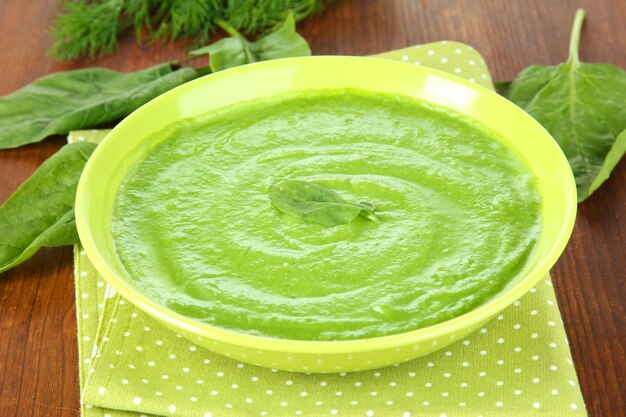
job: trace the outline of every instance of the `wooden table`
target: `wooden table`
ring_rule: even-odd
[[[337,0],[325,13],[300,24],[298,29],[310,43],[314,54],[342,54],[365,55],[416,44],[446,39],[462,41],[474,46],[484,55],[496,80],[509,80],[523,68],[533,63],[555,64],[565,59],[571,22],[576,4],[587,9],[588,15],[581,43],[582,60],[614,63],[626,69],[626,1],[622,0],[427,0]],[[587,201],[580,206],[576,227],[568,247],[553,271],[553,277],[585,400],[591,416],[626,416],[626,316],[624,310],[626,293],[626,160],[620,163],[610,179]],[[75,416],[79,414],[76,335],[71,248],[44,249],[30,261],[0,276],[0,416]],[[1,0],[0,5],[0,95],[7,94],[40,76],[56,71],[97,65],[125,71],[135,70],[168,60],[184,59],[186,42],[148,47],[137,46],[130,35],[125,37],[118,52],[106,58],[59,64],[44,56],[51,42],[47,32],[54,18],[53,1]],[[38,144],[0,152],[0,201],[4,201],[41,163],[64,143],[64,137],[55,137]]]

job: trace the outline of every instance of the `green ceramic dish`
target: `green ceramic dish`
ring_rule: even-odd
[[[286,370],[313,372],[333,372],[365,370],[410,360],[446,346],[466,336],[523,295],[548,273],[565,247],[574,223],[576,207],[575,182],[567,161],[555,141],[536,121],[516,106],[489,90],[442,72],[399,62],[369,58],[343,57],[309,57],[271,61],[235,68],[195,80],[166,93],[140,108],[118,125],[99,146],[87,164],[78,187],[76,203],[77,226],[84,249],[97,270],[122,296],[159,321],[197,344],[229,357],[252,364]],[[114,250],[110,231],[114,198],[119,184],[138,157],[149,136],[173,123],[241,102],[304,90],[350,88],[415,97],[466,115],[500,134],[506,144],[527,161],[538,180],[537,184],[542,200],[542,236],[533,255],[518,278],[496,297],[467,314],[433,326],[395,335],[359,340],[318,342],[277,339],[249,335],[211,326],[173,312],[147,297],[131,283]]]

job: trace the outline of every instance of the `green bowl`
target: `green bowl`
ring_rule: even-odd
[[[251,364],[285,370],[311,372],[336,372],[366,370],[411,360],[444,347],[462,338],[482,325],[522,296],[547,274],[564,249],[574,224],[576,208],[576,192],[574,179],[567,161],[557,144],[543,127],[518,107],[493,92],[457,77],[439,71],[400,62],[371,58],[345,57],[307,57],[270,61],[239,67],[200,78],[167,92],[135,111],[110,132],[89,160],[78,185],[76,201],[76,223],[83,247],[97,270],[122,296],[163,324],[197,344],[220,354]],[[112,210],[117,187],[137,158],[150,135],[173,123],[241,102],[293,91],[331,88],[352,88],[415,97],[459,112],[483,124],[501,135],[506,144],[525,159],[538,179],[537,183],[542,200],[542,235],[534,255],[528,262],[519,278],[487,303],[457,318],[422,329],[383,337],[345,341],[303,341],[254,336],[204,324],[170,310],[143,294],[129,279],[114,250],[111,232]]]

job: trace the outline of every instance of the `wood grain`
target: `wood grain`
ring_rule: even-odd
[[[571,21],[576,7],[584,7],[588,13],[581,44],[582,60],[613,63],[626,69],[626,2],[622,0],[414,0],[336,0],[326,13],[300,24],[299,30],[309,41],[315,54],[342,54],[365,55],[414,44],[446,39],[462,41],[474,46],[483,54],[496,80],[510,79],[523,68],[534,63],[555,64],[565,59]],[[585,399],[591,416],[626,416],[626,315],[624,311],[626,266],[626,161],[622,161],[608,181],[587,201],[581,205],[575,229],[568,247],[553,271],[554,282]],[[79,400],[71,249],[45,249],[30,261],[0,276],[0,416],[78,416]],[[1,0],[0,5],[0,95],[7,94],[38,77],[56,71],[94,65],[127,71],[135,70],[168,60],[184,59],[186,42],[138,47],[130,35],[123,38],[118,54],[96,60],[56,63],[44,55],[50,44],[48,32],[55,14],[52,0],[39,1]],[[13,150],[0,151],[0,201],[4,201],[46,158],[62,145],[64,138],[52,138],[41,143]]]

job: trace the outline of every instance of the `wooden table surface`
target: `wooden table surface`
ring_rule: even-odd
[[[495,80],[509,80],[525,67],[533,63],[556,64],[565,59],[572,17],[576,7],[584,7],[588,12],[581,43],[582,60],[613,63],[626,69],[626,0],[612,0],[337,0],[324,14],[301,23],[297,29],[309,41],[314,54],[342,54],[365,55],[416,44],[446,39],[462,41],[475,47],[485,56]],[[626,295],[626,161],[622,161],[607,182],[588,200],[581,205],[573,235],[565,252],[553,270],[553,279],[585,400],[591,416],[626,416],[626,316],[624,310]],[[76,329],[71,248],[44,249],[28,262],[0,276],[0,416],[75,416],[79,414]],[[45,55],[50,43],[48,31],[54,17],[53,0],[1,0],[0,8],[0,95],[5,95],[41,76],[56,71],[97,65],[125,71],[135,70],[168,60],[184,59],[186,42],[146,47],[137,46],[130,35],[125,37],[116,55],[92,61],[56,63]],[[14,150],[0,150],[0,202],[4,201],[41,163],[64,143],[64,138],[57,137]]]

